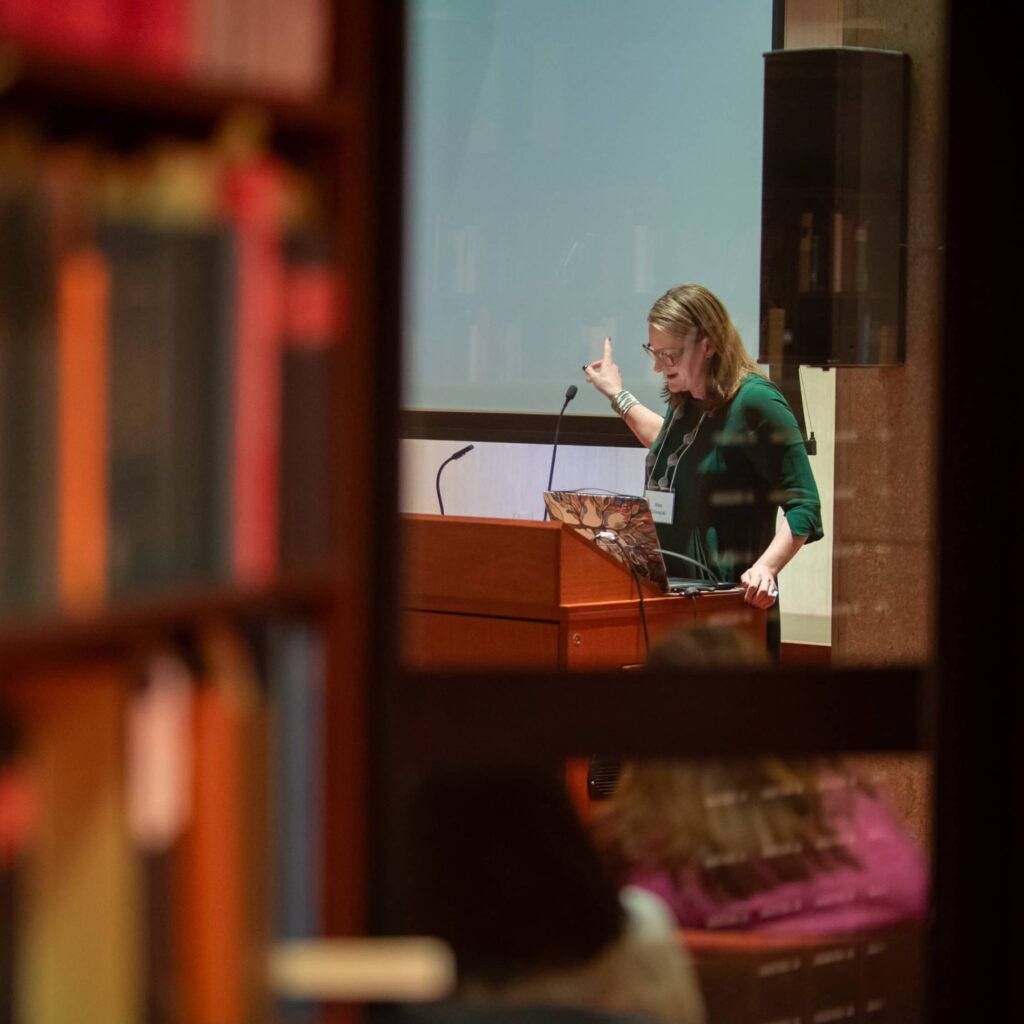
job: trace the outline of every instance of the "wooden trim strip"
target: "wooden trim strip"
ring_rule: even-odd
[[[408,409],[402,413],[401,436],[407,439],[518,443],[552,445],[558,416],[551,414],[476,411],[472,410],[432,410]],[[615,416],[583,415],[564,415],[559,434],[559,445],[610,447],[640,447],[640,443],[621,419]]]
[[[610,673],[569,675],[474,672],[467,675],[406,674],[397,681],[395,699],[404,712],[396,724],[401,732],[392,748],[414,765],[424,767],[439,763],[475,765],[498,761],[529,762],[606,750],[642,756],[707,756],[877,751],[902,752],[924,748],[921,707],[927,676],[925,669],[775,670],[714,672]]]

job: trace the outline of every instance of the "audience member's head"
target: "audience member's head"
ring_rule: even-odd
[[[765,644],[754,639],[750,634],[734,628],[721,626],[684,626],[672,627],[663,634],[650,650],[647,660],[649,668],[707,670],[728,668],[767,667],[770,663]]]
[[[856,858],[839,839],[835,822],[823,813],[819,771],[824,762],[810,758],[745,757],[663,761],[626,761],[613,796],[595,815],[595,834],[617,871],[636,865],[678,873],[689,866],[697,870],[704,891],[723,899],[739,899],[788,881],[803,879],[837,864],[857,864]],[[690,627],[671,630],[651,652],[648,664],[659,669],[700,670],[765,666],[769,662],[764,647],[742,632],[718,627]]]
[[[434,774],[420,783],[410,816],[409,925],[413,931],[439,936],[453,946],[461,979],[474,978],[495,985],[541,972],[584,964],[621,936],[625,921],[617,892],[572,807],[560,778],[526,770],[499,769]]]

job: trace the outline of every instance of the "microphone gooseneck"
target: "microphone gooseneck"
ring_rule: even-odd
[[[570,385],[566,390],[563,404],[556,420],[556,423],[552,453],[547,486],[547,491],[551,491],[556,457],[561,420],[567,406],[576,396],[578,389],[576,385]],[[545,505],[544,518],[546,521],[550,515],[549,511]]]
[[[474,445],[470,444],[456,452],[443,461],[438,470],[435,481],[435,486],[440,514],[445,515],[441,493],[440,482],[442,472],[447,465],[451,462],[459,459],[474,449]]]

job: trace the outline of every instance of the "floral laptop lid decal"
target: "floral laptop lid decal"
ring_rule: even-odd
[[[646,499],[636,496],[569,491],[549,491],[543,495],[551,517],[564,523],[606,552],[635,570],[636,574],[664,591],[668,590],[668,577],[650,508]]]

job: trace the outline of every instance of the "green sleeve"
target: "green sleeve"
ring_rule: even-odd
[[[673,409],[669,405],[663,415],[663,422],[659,433],[649,449],[650,454],[653,456],[657,455],[670,427],[673,417]]]
[[[744,411],[748,427],[753,430],[756,440],[751,450],[751,457],[759,474],[768,482],[771,496],[782,509],[794,536],[807,537],[807,544],[823,537],[820,499],[802,436],[793,413],[780,391],[768,381],[759,381],[750,388],[751,394]]]

